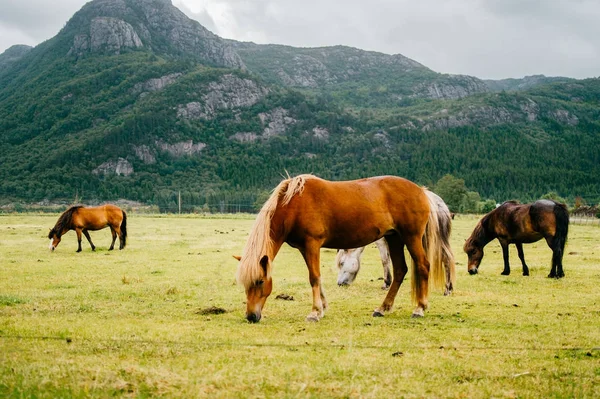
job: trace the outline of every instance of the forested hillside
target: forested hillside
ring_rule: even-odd
[[[465,180],[466,187],[496,201],[511,199],[531,200],[551,191],[571,199],[579,196],[592,204],[600,201],[600,80],[541,80],[525,89],[514,85],[496,93],[490,84],[473,77],[439,74],[403,56],[375,53],[344,47],[309,49],[224,41],[189,19],[166,0],[94,0],[82,8],[54,38],[13,58],[0,69],[0,201],[71,201],[76,197],[88,202],[127,199],[174,209],[179,191],[184,204],[199,209],[235,204],[242,210],[253,210],[285,174],[310,173],[337,180],[384,174],[399,175],[431,187],[446,173]]]

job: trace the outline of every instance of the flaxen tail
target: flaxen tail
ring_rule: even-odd
[[[454,284],[455,278],[454,256],[451,249],[449,241],[449,237],[451,229],[451,214],[442,199],[435,194],[425,189],[424,190],[429,201],[430,209],[429,218],[423,238],[423,245],[430,267],[429,281],[437,288],[441,288],[445,287],[447,278]],[[417,290],[420,285],[420,276],[417,272],[417,265],[413,260],[412,264],[413,276],[411,279],[412,291],[412,298],[415,303],[419,297]],[[449,273],[448,278],[444,271],[444,262],[448,260]]]

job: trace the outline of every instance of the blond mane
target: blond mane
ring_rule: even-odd
[[[281,206],[287,205],[295,195],[301,195],[307,178],[315,177],[311,175],[300,175],[293,178],[289,177],[279,183],[261,209],[252,227],[246,244],[239,263],[236,277],[239,284],[243,284],[246,289],[261,277],[260,259],[265,255],[269,256],[271,262],[273,256],[272,249],[273,241],[271,237],[271,220],[279,202],[281,196]],[[271,266],[269,262],[267,273],[268,278],[271,274]]]

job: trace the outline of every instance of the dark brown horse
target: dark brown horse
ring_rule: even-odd
[[[479,221],[470,237],[465,241],[464,250],[468,256],[468,273],[477,274],[479,265],[484,255],[483,249],[485,245],[494,239],[498,239],[502,247],[504,262],[504,269],[502,275],[510,275],[509,257],[508,248],[509,244],[515,244],[522,264],[524,277],[529,275],[529,269],[525,262],[522,243],[532,243],[544,238],[553,252],[551,270],[548,278],[560,278],[564,277],[562,261],[564,249],[568,235],[569,215],[565,205],[551,200],[543,199],[530,204],[520,204],[515,201],[507,201],[486,215]]]
[[[115,241],[118,234],[120,241],[119,249],[125,248],[127,235],[127,219],[126,212],[113,205],[108,204],[103,206],[87,208],[79,205],[71,207],[60,216],[55,226],[50,231],[48,237],[51,241],[49,247],[53,252],[61,240],[61,236],[71,230],[75,230],[77,235],[78,245],[77,253],[81,251],[82,232],[87,239],[94,252],[95,248],[88,231],[100,230],[106,227],[110,227],[112,235],[112,242],[109,250],[113,250]]]
[[[440,287],[444,286],[445,276],[442,266],[442,252],[439,237],[436,205],[430,201],[424,189],[405,179],[391,176],[376,177],[352,181],[331,182],[309,175],[302,175],[283,180],[274,190],[271,196],[263,206],[253,226],[238,266],[237,279],[245,288],[247,299],[246,319],[251,322],[259,322],[265,301],[272,291],[272,262],[283,244],[287,243],[301,252],[308,268],[313,300],[312,310],[306,319],[310,321],[318,321],[324,314],[327,304],[320,277],[320,248],[354,248],[366,245],[384,236],[389,247],[394,273],[392,284],[381,306],[374,311],[373,316],[383,316],[384,312],[390,311],[399,288],[408,270],[404,252],[406,246],[413,261],[412,294],[417,306],[412,317],[422,317],[428,303],[428,286],[431,264],[433,282]]]

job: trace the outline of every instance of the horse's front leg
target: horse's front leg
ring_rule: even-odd
[[[517,248],[519,259],[521,260],[523,271],[523,276],[529,276],[529,269],[525,261],[522,243],[515,243],[516,248]]]
[[[381,306],[376,309],[373,313],[373,317],[381,317],[392,309],[393,304],[398,291],[407,273],[408,269],[404,253],[404,244],[401,240],[394,236],[390,236],[385,238],[389,248],[393,269],[393,279],[388,292]]]
[[[320,245],[314,244],[308,246],[303,250],[301,251],[309,271],[309,280],[312,289],[313,303],[312,310],[306,318],[307,321],[319,321],[324,315],[324,311],[327,307],[327,302],[321,282],[320,273]]]
[[[78,248],[76,252],[78,253],[82,251],[82,245],[81,247],[82,237],[82,229],[80,228],[75,228],[75,230],[77,237],[78,244]]]
[[[510,275],[509,255],[508,242],[503,240],[499,240],[502,248],[504,264],[504,269],[501,274],[502,275]]]
[[[93,243],[92,242],[91,238],[88,231],[86,229],[82,230],[82,231],[89,243],[91,247],[92,251],[95,251],[95,247]]]

